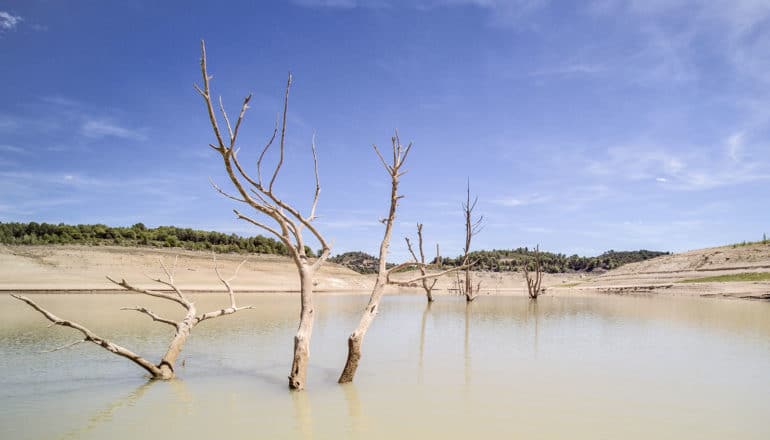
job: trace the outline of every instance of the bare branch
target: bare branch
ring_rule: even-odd
[[[292,74],[290,72],[288,76],[285,94],[283,113],[282,120],[280,143],[280,154],[278,163],[276,166],[267,191],[272,194],[274,184],[283,162],[285,147],[285,137],[287,121],[288,100],[293,78]]]
[[[375,144],[372,144],[373,148],[380,160],[383,165],[389,173],[389,174],[393,174],[393,170],[391,166],[386,162],[384,158]]]
[[[257,221],[241,213],[237,210],[233,210],[237,217],[238,218],[246,221],[258,227],[263,229],[280,238],[284,235],[273,228],[263,223]]]
[[[143,307],[135,306],[137,307],[125,307],[120,310],[130,310],[137,311],[141,313],[145,314],[152,318],[152,320],[158,322],[166,324],[176,328],[180,327],[177,322],[161,317],[156,314],[147,308]]]
[[[258,183],[255,187],[262,187],[261,169],[261,165],[263,158],[268,150],[272,144],[277,134],[279,128],[279,124],[280,116],[277,115],[274,129],[272,135],[266,144],[261,153],[258,159],[257,164],[257,169]]]
[[[528,263],[525,263],[523,267],[523,271],[528,290],[528,295],[530,299],[536,299],[544,291],[541,287],[543,276],[541,261],[541,255],[539,249],[539,245],[537,245],[534,252],[535,254],[534,261],[535,259],[535,272],[534,276],[529,272]]]
[[[413,249],[409,238],[405,236],[405,240],[407,245],[408,250],[415,261],[420,261],[417,257]]]
[[[150,296],[164,299],[169,300],[175,302],[179,304],[186,309],[190,309],[190,303],[186,300],[170,294],[162,292],[158,292],[145,289],[141,289],[129,284],[123,279],[119,282],[108,276],[106,278],[113,283],[126,289],[132,291]],[[154,281],[160,281],[155,279],[154,279]]]
[[[257,308],[255,306],[249,305],[250,306],[236,307],[229,307],[214,311],[210,312],[200,315],[195,318],[196,324],[206,320],[215,318],[235,313],[240,310],[255,309]]]
[[[224,106],[222,101],[222,97],[220,95],[218,100],[219,102],[220,111],[222,114],[227,126],[230,142],[230,148],[232,148],[233,147],[234,135],[232,127]]]
[[[102,338],[80,324],[62,319],[40,306],[28,297],[20,295],[12,294],[12,297],[26,303],[31,307],[42,314],[43,316],[54,324],[75,329],[84,335],[84,340],[95,344],[113,353],[131,360],[154,376],[159,376],[161,373],[160,368],[140,356],[125,348]]]
[[[205,101],[211,124],[215,134],[218,143],[221,150],[225,150],[226,146],[222,138],[210,94],[210,87],[209,82],[211,77],[208,75],[207,68],[207,61],[205,43],[202,39],[201,42],[201,59],[200,63],[202,76],[204,85],[203,90],[195,84],[195,89],[202,95]]]
[[[227,290],[230,300],[231,308],[236,309],[235,295],[230,282],[236,278],[241,267],[245,264],[248,259],[244,259],[237,267],[233,275],[229,279],[224,279],[221,274],[217,265],[216,256],[215,252],[213,254],[214,266],[216,274],[219,280],[223,283]]]
[[[239,198],[228,193],[223,190],[210,178],[209,177],[209,181],[212,187],[219,193],[225,197],[239,202],[247,203],[245,199]]]
[[[252,97],[251,93],[244,98],[238,118],[236,122],[235,128],[231,136],[231,143],[230,148],[232,149],[235,145],[241,123],[242,123],[246,111],[249,107],[248,104]]]
[[[419,276],[406,281],[388,280],[388,283],[391,284],[401,286],[413,286],[418,281],[434,278],[438,278],[442,276],[450,273],[457,272],[463,270],[467,268],[467,266],[458,266],[433,274],[428,274]]]
[[[311,221],[315,219],[316,215],[315,213],[321,189],[320,184],[319,174],[318,167],[318,161],[316,149],[316,141],[315,143],[316,135],[314,131],[311,144],[314,167],[315,182],[316,184],[314,196],[312,206],[310,211],[310,215],[307,217],[307,221]]]
[[[88,340],[86,339],[81,339],[59,347],[49,350],[45,350],[38,352],[41,353],[50,353],[70,348],[76,345],[78,345],[84,342],[88,342]]]

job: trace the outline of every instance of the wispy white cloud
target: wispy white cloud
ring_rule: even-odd
[[[638,21],[637,27],[647,34],[649,46],[643,55],[649,57],[659,57],[661,78],[671,75],[675,79],[692,79],[697,72],[692,54],[698,50],[693,43],[708,41],[709,50],[713,50],[729,63],[735,71],[761,81],[770,82],[766,74],[770,67],[770,25],[770,2],[762,0],[595,0],[588,4],[587,11],[597,16],[611,17],[615,21],[620,16],[632,17]]]
[[[379,9],[405,8],[424,11],[443,8],[464,7],[473,7],[489,11],[490,24],[503,27],[521,27],[525,25],[530,28],[533,24],[523,19],[548,5],[551,0],[291,0],[294,4],[305,7],[338,9],[342,10],[358,8]]]
[[[739,132],[729,137],[724,147],[681,147],[674,151],[670,149],[645,145],[608,148],[606,158],[589,161],[585,168],[585,172],[595,177],[615,181],[654,181],[667,184],[665,188],[677,190],[691,191],[706,190],[726,186],[770,180],[770,164],[758,157],[752,162],[740,160],[741,152],[745,145],[743,132]],[[753,151],[758,151],[761,147],[755,146]]]
[[[99,139],[107,137],[114,137],[141,141],[146,140],[146,136],[139,131],[127,128],[119,125],[113,122],[101,119],[89,119],[84,122],[81,127],[81,133],[88,138]]]
[[[510,207],[518,207],[546,203],[552,198],[549,196],[536,193],[527,195],[514,197],[514,196],[498,198],[491,200],[491,203],[501,206]]]
[[[554,67],[538,69],[530,72],[529,76],[541,77],[548,76],[559,76],[582,75],[591,75],[601,73],[605,71],[606,67],[600,64],[584,63],[572,63]]]
[[[48,104],[52,104],[57,106],[72,107],[78,107],[82,106],[82,103],[76,100],[66,97],[59,95],[50,95],[46,96],[41,96],[39,99],[43,102]]]
[[[740,131],[735,133],[728,137],[726,141],[726,145],[727,153],[730,159],[737,162],[740,158],[741,152],[744,142],[745,132]]]
[[[10,153],[15,154],[23,154],[27,151],[19,147],[11,145],[1,144],[0,145],[0,152]]]
[[[325,228],[332,229],[369,229],[381,226],[379,222],[373,220],[353,219],[324,220],[323,220],[319,219],[317,223]]]
[[[9,31],[15,30],[19,24],[23,21],[23,17],[12,15],[11,13],[4,11],[0,11],[0,32]]]

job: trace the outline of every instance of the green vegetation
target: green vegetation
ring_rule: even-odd
[[[540,256],[543,271],[547,273],[590,272],[597,270],[611,270],[625,264],[642,261],[663,255],[667,255],[667,252],[650,251],[646,250],[618,252],[611,250],[596,257],[583,257],[576,255],[569,256],[541,251]],[[476,262],[472,269],[498,272],[519,271],[525,264],[532,263],[534,256],[534,249],[520,248],[512,250],[477,251],[469,253],[469,259]],[[447,266],[456,266],[462,264],[462,257],[444,259],[443,264]]]
[[[543,271],[548,273],[591,272],[597,270],[610,270],[629,263],[642,261],[662,255],[667,255],[667,252],[661,252],[644,250],[624,252],[618,252],[610,250],[596,257],[581,257],[576,255],[570,256],[545,252],[540,252]],[[514,250],[475,251],[469,254],[470,261],[475,261],[474,270],[501,272],[519,271],[526,264],[531,264],[534,257],[534,251],[527,248],[519,248]],[[345,266],[357,272],[365,274],[377,272],[378,258],[362,252],[349,252],[330,258],[332,262]],[[442,262],[443,266],[454,267],[462,264],[463,257],[459,256],[455,258],[445,258]]]
[[[361,274],[373,274],[378,272],[379,259],[364,252],[356,251],[348,252],[329,258],[329,261],[349,268]],[[393,264],[387,262],[386,267],[390,268],[394,266]]]
[[[132,247],[172,247],[193,250],[210,250],[221,253],[254,253],[287,255],[285,247],[280,241],[262,236],[242,237],[238,235],[169,226],[148,228],[140,222],[130,227],[112,227],[101,224],[85,225],[75,225],[39,223],[0,223],[0,243],[15,245],[47,245],[70,244],[99,246],[110,245]],[[541,252],[541,259],[545,273],[578,272],[590,272],[596,270],[610,270],[625,264],[644,260],[668,253],[641,250],[629,252],[608,251],[596,257],[583,257]],[[519,271],[524,264],[532,261],[534,250],[519,248],[512,250],[475,251],[469,254],[470,261],[475,261],[474,270],[496,271]],[[349,252],[330,258],[332,262],[348,267],[357,272],[366,274],[377,272],[378,259],[363,252]],[[450,267],[462,264],[462,257],[444,259],[442,265]],[[309,256],[314,256],[313,251],[306,247]]]
[[[770,244],[768,240],[767,235],[766,233],[763,233],[762,240],[756,241],[743,241],[739,243],[735,243],[731,245],[733,249],[734,248],[745,246],[754,245],[765,245]]]
[[[751,281],[770,281],[770,272],[763,272],[759,273],[745,273],[724,275],[690,279],[681,280],[680,283],[694,283],[717,282],[728,282]]]
[[[103,245],[111,245],[131,247],[143,246],[150,247],[172,247],[193,250],[209,250],[221,253],[254,253],[286,255],[286,247],[279,241],[261,236],[243,237],[237,235],[168,226],[162,226],[155,228],[146,228],[144,224],[138,223],[130,227],[112,227],[101,224],[87,225],[68,225],[61,223],[57,225],[44,223],[29,222],[31,223],[0,223],[0,243],[15,245],[49,245],[54,244]],[[313,252],[306,247],[309,256],[314,256]]]

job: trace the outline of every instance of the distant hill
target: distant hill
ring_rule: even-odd
[[[142,222],[129,227],[112,227],[101,224],[86,224],[72,225],[29,222],[31,223],[0,223],[0,243],[15,245],[43,245],[68,244],[91,245],[114,245],[132,247],[172,247],[193,250],[209,250],[221,253],[253,253],[287,255],[287,250],[281,241],[259,235],[252,237],[242,237],[238,235],[169,226],[162,226],[155,228],[147,228]],[[312,250],[306,247],[309,256],[313,256]]]
[[[169,226],[148,228],[140,222],[130,227],[113,227],[100,224],[83,224],[77,225],[38,223],[0,223],[0,243],[14,245],[45,245],[68,244],[91,245],[114,245],[130,247],[170,247],[194,250],[209,250],[221,253],[253,253],[287,255],[286,248],[280,241],[259,235],[252,237],[242,237],[238,235]],[[620,252],[611,250],[596,257],[569,256],[547,252],[540,252],[544,271],[549,273],[610,271],[625,264],[643,261],[669,253],[645,250]],[[519,271],[524,265],[533,261],[534,251],[528,247],[508,250],[473,251],[470,255],[471,261],[475,261],[474,270],[501,272]],[[348,252],[330,258],[331,261],[363,274],[376,273],[379,259],[363,252]],[[443,258],[443,265],[450,267],[462,264],[462,257]],[[306,247],[309,256],[315,256],[310,248]]]
[[[626,264],[643,261],[670,253],[666,252],[644,250],[632,251],[618,251],[610,250],[596,257],[585,257],[576,255],[568,256],[544,251],[540,252],[541,263],[545,273],[591,272],[611,270]],[[473,269],[497,272],[519,271],[527,264],[532,264],[534,257],[534,249],[525,248],[507,250],[475,251],[469,254],[470,260],[476,262]],[[452,258],[445,258],[443,262],[445,266],[456,266],[462,264],[462,257]]]
[[[576,255],[569,256],[541,251],[541,261],[545,273],[591,272],[605,271],[617,268],[625,264],[643,261],[663,255],[668,255],[668,252],[662,252],[645,250],[631,251],[617,251],[611,250],[595,257],[583,257]],[[469,257],[471,261],[475,261],[474,270],[479,270],[497,272],[512,272],[519,271],[527,264],[532,264],[534,257],[534,250],[526,248],[520,248],[509,250],[472,251]],[[348,252],[331,258],[330,261],[340,264],[360,273],[376,273],[378,262],[377,258],[363,252]],[[455,258],[444,258],[442,264],[448,267],[462,265],[462,257]]]
[[[329,258],[329,261],[346,267],[362,274],[366,274],[377,273],[378,269],[379,259],[364,252],[356,251],[348,252]]]

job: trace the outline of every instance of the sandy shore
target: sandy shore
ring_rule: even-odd
[[[158,284],[149,279],[163,276],[159,260],[172,267],[176,259],[175,280],[180,288],[189,292],[218,291],[223,289],[214,272],[214,261],[210,253],[172,249],[70,246],[0,246],[0,292],[122,292],[120,288],[109,282],[105,276],[122,279],[146,288],[158,288]],[[630,264],[604,274],[547,274],[544,279],[547,294],[556,295],[606,294],[667,295],[755,299],[770,299],[770,282],[742,282],[678,283],[685,279],[748,272],[770,272],[770,245],[745,246],[705,249],[661,257],[643,262]],[[241,256],[243,255],[217,255],[217,264],[224,276],[229,276],[243,260],[248,258],[233,283],[235,289],[245,292],[293,292],[298,290],[299,282],[293,263],[286,257],[263,255]],[[361,275],[344,267],[331,263],[323,266],[318,275],[316,290],[323,293],[368,294],[374,282],[374,275]],[[482,283],[482,295],[526,295],[526,288],[521,273],[480,272],[475,275]],[[436,294],[456,294],[456,278],[451,274],[439,278]],[[402,273],[397,276],[402,279],[413,277],[414,273]],[[420,289],[397,289],[419,293]]]

